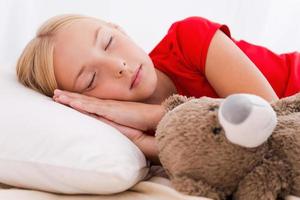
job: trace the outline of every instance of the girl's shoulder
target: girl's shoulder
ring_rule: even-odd
[[[195,35],[199,36],[199,34],[201,35],[214,34],[216,30],[220,29],[222,31],[227,35],[230,37],[230,31],[227,25],[218,23],[210,20],[206,18],[198,16],[191,16],[175,22],[174,22],[169,29],[168,33],[173,32],[178,32],[176,33],[180,35],[178,36],[184,36],[189,35],[187,36]]]

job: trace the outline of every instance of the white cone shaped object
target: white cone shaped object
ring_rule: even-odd
[[[231,95],[224,99],[220,106],[218,115],[219,121],[223,128],[226,136],[229,141],[235,144],[245,147],[253,148],[258,146],[265,142],[272,133],[277,124],[277,120],[276,113],[268,102],[262,98],[258,96],[250,94],[244,94],[235,94]]]

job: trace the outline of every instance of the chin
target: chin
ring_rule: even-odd
[[[152,101],[150,100],[154,98],[152,97],[154,97],[157,85],[157,80],[156,78],[150,83],[149,83],[143,88],[141,88],[139,96],[139,100],[140,102],[144,102],[146,103],[150,101]]]

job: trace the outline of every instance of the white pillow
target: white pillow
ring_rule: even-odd
[[[0,67],[0,182],[10,185],[19,187],[42,190],[51,192],[71,194],[108,194],[120,192],[129,188],[144,178],[147,174],[149,169],[144,155],[134,144],[116,129],[104,123],[68,107],[55,102],[50,98],[25,87],[17,82],[16,76],[13,69],[4,71],[3,67]]]

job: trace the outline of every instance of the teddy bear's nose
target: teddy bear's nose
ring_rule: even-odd
[[[222,110],[221,111],[223,116],[225,120],[233,124],[239,124],[246,120],[251,112],[252,106],[252,105],[251,101],[243,96],[239,95],[232,95],[228,97],[222,106]]]

